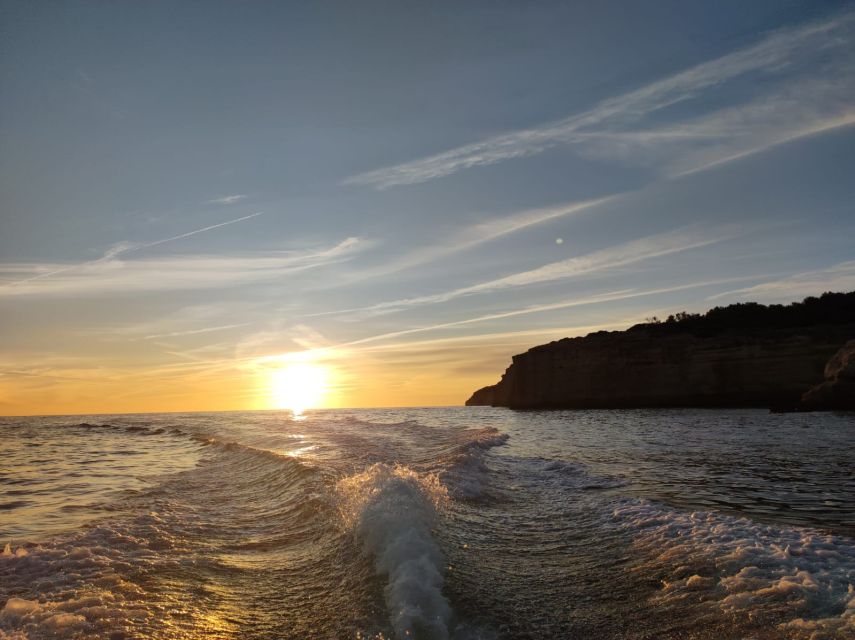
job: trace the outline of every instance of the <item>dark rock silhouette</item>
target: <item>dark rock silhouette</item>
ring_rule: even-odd
[[[802,406],[807,410],[855,410],[855,340],[850,340],[832,356],[825,368],[825,381],[806,392],[802,398]]]
[[[652,321],[621,332],[600,332],[577,338],[568,338],[536,347],[515,357],[499,383],[477,390],[465,404],[501,406],[519,409],[552,408],[727,407],[745,406],[799,408],[804,392],[822,382],[827,363],[845,341],[855,335],[855,292],[844,294],[831,293],[787,306],[750,303],[716,308],[704,314],[677,314],[664,322]],[[833,398],[846,393],[852,357],[834,380]]]

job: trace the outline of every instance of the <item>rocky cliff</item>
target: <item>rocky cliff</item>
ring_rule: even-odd
[[[807,410],[816,409],[826,409],[855,410],[855,340],[850,340],[827,362],[825,369],[825,381],[805,393],[802,399],[802,407]]]
[[[497,384],[477,390],[465,404],[502,406],[518,409],[557,408],[710,407],[733,407],[744,406],[796,408],[805,392],[823,381],[827,363],[848,339],[855,337],[855,313],[822,314],[822,308],[806,318],[801,308],[797,326],[781,326],[793,321],[792,306],[773,309],[757,305],[751,308],[734,311],[696,315],[683,314],[664,323],[642,324],[622,332],[601,332],[542,345],[513,357],[512,363]],[[825,396],[845,394],[854,380],[850,377],[855,355],[848,357],[832,381],[837,392],[823,386]],[[855,294],[826,294],[841,297],[851,307]],[[816,323],[818,318],[831,318],[831,324]]]

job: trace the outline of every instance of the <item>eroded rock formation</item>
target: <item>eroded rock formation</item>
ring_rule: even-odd
[[[465,404],[528,408],[729,407],[746,406],[771,407],[784,411],[818,408],[852,408],[855,382],[855,339],[855,310],[855,293],[827,293],[787,305],[736,304],[712,309],[704,314],[679,313],[662,322],[655,318],[621,332],[601,332],[542,345],[516,356],[498,383],[476,391]]]
[[[797,406],[804,391],[822,380],[826,363],[848,336],[855,335],[855,326],[803,330],[795,335],[765,334],[700,337],[689,334],[655,335],[644,331],[599,333],[580,338],[566,339],[536,347],[513,358],[513,362],[497,384],[476,391],[466,405],[489,405],[516,408],[576,408]]]
[[[802,406],[809,410],[855,410],[855,340],[851,340],[838,350],[827,363],[824,370],[825,381],[817,385],[804,394],[802,398]]]

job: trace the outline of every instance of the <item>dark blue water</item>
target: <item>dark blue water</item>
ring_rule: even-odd
[[[518,412],[485,408],[315,411],[298,420],[283,412],[24,418],[1,418],[0,515],[0,637],[41,638],[853,638],[855,631],[855,416],[840,414],[775,415],[745,410]]]

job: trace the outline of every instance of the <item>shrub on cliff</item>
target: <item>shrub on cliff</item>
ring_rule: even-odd
[[[643,331],[656,335],[667,335],[679,333],[687,333],[706,336],[735,331],[770,330],[834,324],[855,323],[855,291],[846,293],[827,292],[818,297],[807,297],[802,301],[784,305],[779,304],[765,305],[754,302],[737,303],[711,309],[703,314],[688,313],[684,311],[670,316],[664,321],[656,320],[635,325],[628,331]]]

